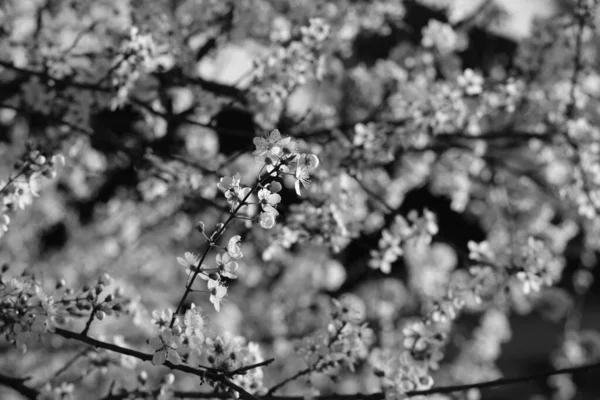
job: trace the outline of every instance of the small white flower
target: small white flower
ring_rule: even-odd
[[[275,208],[281,200],[281,196],[279,194],[273,193],[268,189],[264,188],[258,191],[258,195],[259,201],[264,211],[272,214],[276,216],[279,214]]]
[[[227,288],[221,284],[221,282],[214,280],[208,280],[208,287],[210,294],[210,301],[214,306],[217,311],[220,311],[220,306],[223,299],[227,292]]]
[[[224,253],[222,254],[217,254],[216,258],[216,262],[219,269],[219,274],[230,279],[237,279],[235,272],[238,268],[238,263],[232,259],[229,253]]]
[[[271,229],[275,224],[275,217],[272,213],[266,212],[262,212],[260,216],[260,224],[262,228],[267,229]]]
[[[229,255],[230,255],[232,259],[241,259],[243,256],[241,249],[239,245],[242,236],[236,235],[232,237],[231,237],[228,243],[227,247],[227,251]]]
[[[161,330],[169,326],[171,321],[173,317],[173,311],[170,309],[164,309],[162,310],[157,310],[153,311],[151,323],[157,326]]]
[[[184,258],[178,257],[177,258],[178,263],[186,268],[187,274],[195,272],[198,266],[200,260],[200,256],[194,253],[190,252],[186,252],[184,255]]]

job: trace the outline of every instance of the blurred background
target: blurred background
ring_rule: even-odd
[[[461,201],[439,183],[456,173],[452,166],[402,154],[402,159],[365,164],[366,189],[339,171],[343,152],[330,144],[338,137],[353,136],[356,123],[400,120],[444,90],[443,83],[453,81],[468,67],[490,83],[530,77],[528,90],[550,91],[570,78],[571,46],[557,40],[552,48],[538,45],[557,26],[547,22],[573,13],[572,1],[531,0],[307,1],[136,1],[0,0],[0,180],[6,181],[14,172],[15,163],[31,143],[49,153],[64,153],[68,163],[55,180],[41,182],[41,196],[26,200],[27,209],[11,214],[10,229],[0,240],[0,264],[10,267],[9,274],[35,273],[51,288],[60,278],[75,288],[108,272],[134,303],[131,315],[93,325],[93,336],[121,334],[130,346],[142,346],[153,330],[149,318],[153,309],[176,306],[186,274],[176,261],[186,251],[200,252],[205,242],[193,227],[199,219],[212,228],[225,215],[227,206],[216,185],[220,177],[239,172],[244,182],[251,182],[259,168],[252,157],[252,139],[276,128],[300,141],[306,149],[319,149],[323,169],[336,170],[330,177],[316,177],[308,205],[293,193],[293,180],[283,183],[281,220],[294,225],[294,214],[309,208],[346,202],[347,233],[320,231],[321,220],[308,232],[323,240],[282,250],[275,247],[282,234],[237,224],[230,232],[242,234],[245,257],[220,313],[214,312],[204,293],[194,293],[189,300],[204,307],[213,331],[229,330],[264,345],[265,352],[279,359],[291,359],[294,341],[322,326],[327,296],[352,292],[364,298],[369,316],[391,307],[396,328],[405,317],[417,315],[426,296],[413,290],[419,279],[449,280],[450,271],[464,269],[467,243],[492,237],[496,228],[485,208],[494,209],[487,185],[473,185],[474,194],[464,207],[456,206]],[[515,224],[526,226],[542,220],[563,240],[564,273],[557,288],[531,302],[516,299],[521,311],[510,314],[511,337],[493,365],[471,363],[464,374],[475,381],[501,374],[511,377],[549,370],[554,353],[564,340],[566,313],[577,313],[580,330],[600,330],[598,283],[593,284],[578,308],[559,305],[573,302],[571,279],[582,262],[583,247],[588,265],[595,265],[597,251],[586,243],[583,232],[570,224],[573,210],[559,201],[555,191],[542,195],[552,182],[551,165],[541,165],[527,143],[508,139],[486,148],[490,163],[510,163],[514,183],[525,177],[540,184],[516,188],[512,197],[527,197],[532,203]],[[256,60],[269,56],[277,43],[288,43],[313,15],[332,21],[332,43],[323,45],[328,60],[322,77],[295,82],[282,101],[261,102],[258,95],[274,96],[271,88],[257,94]],[[392,219],[368,194],[375,190],[404,216],[411,210],[431,210],[437,215],[439,228],[433,253],[397,260],[389,277],[367,267],[369,254]],[[5,342],[0,342],[0,370],[21,376],[32,375],[41,380],[83,348],[55,337],[24,355]],[[131,50],[122,43],[141,45],[130,38],[130,26],[141,26],[140,35],[150,34],[155,41],[150,68],[143,61],[122,72],[132,83],[115,76],[115,59]],[[552,383],[542,381],[482,391],[483,399],[557,398]],[[560,101],[546,100],[512,111],[514,131],[536,126]],[[424,33],[433,20],[448,25],[456,37],[447,55],[425,43]],[[136,369],[95,375],[83,382],[86,390],[103,394],[111,377],[138,374]],[[576,399],[599,398],[598,370],[575,379],[581,386]],[[469,340],[482,310],[475,310],[460,317],[455,346]],[[373,388],[343,376],[338,387],[347,393]],[[303,365],[296,360],[266,371],[286,376]],[[504,127],[496,116],[480,130]],[[590,92],[598,91],[598,74],[589,79]],[[0,398],[16,398],[11,391],[0,388]],[[425,279],[414,272],[433,264]],[[427,107],[435,112],[443,107],[433,100]],[[556,380],[555,387],[568,387],[571,382]],[[73,370],[65,376],[83,380]],[[417,130],[412,124],[397,129]],[[544,62],[533,65],[540,53]],[[94,82],[91,88],[76,82]],[[362,169],[358,162],[348,171]]]

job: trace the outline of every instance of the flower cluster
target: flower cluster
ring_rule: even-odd
[[[159,311],[155,310],[152,315],[153,317],[152,322],[159,330],[158,336],[149,339],[148,343],[154,350],[154,355],[152,360],[155,365],[161,365],[168,361],[174,364],[179,364],[184,360],[191,364],[198,364],[205,340],[205,320],[201,308],[197,307],[192,303],[190,309],[186,311],[181,321],[178,317],[173,320],[173,311],[169,309]],[[171,327],[171,321],[175,322]]]
[[[62,155],[46,156],[38,150],[31,150],[26,153],[22,159],[15,164],[15,171],[8,181],[0,181],[0,238],[8,231],[8,227],[10,223],[10,212],[17,210],[23,210],[33,202],[33,198],[39,196],[39,190],[42,183],[42,178],[51,179],[55,177],[65,164],[65,160]]]
[[[441,349],[446,342],[446,335],[432,330],[421,322],[417,322],[406,327],[403,331],[403,351],[399,354],[379,349],[373,351],[369,360],[375,375],[379,378],[382,389],[386,395],[386,399],[401,399],[406,392],[418,390],[426,390],[432,387],[434,382],[429,370],[436,370],[439,366],[439,362],[443,356]]]
[[[302,356],[310,371],[326,374],[333,379],[340,367],[345,367],[353,371],[356,364],[360,361],[366,359],[369,353],[369,349],[373,342],[373,332],[364,322],[364,305],[360,299],[354,296],[346,296],[338,300],[334,300],[334,305],[331,316],[332,320],[328,325],[327,332],[305,337],[296,347],[298,354]]]
[[[319,57],[318,52],[329,35],[330,26],[321,19],[310,19],[309,26],[302,27],[300,38],[292,41],[286,46],[282,46],[265,58],[257,60],[253,75],[254,82],[252,89],[260,103],[271,103],[282,104],[296,86],[305,84],[312,75],[318,78],[321,73],[320,69],[323,61]]]
[[[232,371],[245,366],[257,364],[264,361],[258,344],[251,342],[240,336],[234,336],[229,334],[226,334],[206,339],[206,356],[209,363],[214,367],[224,371]],[[262,367],[257,368],[253,368],[243,374],[238,374],[233,377],[233,381],[248,391],[260,395],[267,393],[263,382],[264,374]],[[232,393],[233,397],[237,397],[237,393]]]
[[[400,215],[396,216],[392,224],[389,228],[382,231],[382,237],[379,242],[379,250],[371,250],[371,259],[369,263],[370,268],[378,269],[387,274],[391,272],[392,265],[398,258],[404,254],[403,245],[410,243],[419,246],[430,244],[433,235],[437,233],[438,229],[434,214],[428,210],[424,210],[423,215],[419,216],[413,209],[409,214],[407,219]]]
[[[433,19],[429,21],[427,26],[423,28],[422,36],[423,34],[422,42],[423,46],[428,48],[432,47],[436,49],[440,54],[445,55],[451,53],[460,47],[460,40],[457,34],[450,25]]]
[[[128,39],[122,44],[118,54],[113,63],[111,70],[111,83],[117,93],[112,103],[113,108],[121,107],[126,101],[130,92],[142,73],[151,70],[154,66],[154,59],[156,50],[151,34],[141,34],[138,28],[132,27]]]
[[[521,247],[521,251],[515,255],[514,260],[516,268],[515,276],[523,285],[523,290],[525,294],[539,291],[542,286],[551,286],[559,279],[562,272],[563,264],[559,259],[555,257],[552,253],[542,241],[529,237],[526,244]]]
[[[186,252],[184,258],[180,257],[177,258],[178,263],[186,268],[186,272],[193,277],[198,276],[202,279],[207,281],[208,290],[211,302],[219,312],[221,303],[227,292],[227,287],[223,284],[224,278],[231,279],[237,279],[235,273],[238,268],[238,263],[236,260],[242,259],[243,255],[240,246],[241,237],[238,234],[229,239],[226,252],[218,253],[215,258],[216,264],[215,268],[207,267],[200,265],[201,257],[196,254],[190,252]]]

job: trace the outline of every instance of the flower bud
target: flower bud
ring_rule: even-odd
[[[202,221],[198,221],[195,226],[195,228],[199,233],[203,233],[205,229],[204,223]]]
[[[105,301],[105,302],[109,303],[113,301],[114,299],[114,298],[113,294],[110,294],[106,296]]]
[[[60,279],[57,283],[55,289],[56,287],[56,290],[62,289],[65,285],[66,287],[66,281],[64,279]]]
[[[179,326],[174,326],[172,329],[172,333],[177,336],[181,335],[182,331],[181,327]]]
[[[101,293],[105,288],[103,284],[99,284],[95,287],[95,291],[97,295]]]
[[[106,317],[106,313],[103,311],[100,311],[96,312],[96,318],[101,321],[102,320]]]
[[[105,273],[101,275],[98,281],[101,284],[106,285],[110,285],[112,282],[112,277],[107,273]]]
[[[163,378],[164,385],[171,385],[174,383],[175,379],[175,378],[174,374],[170,373]]]

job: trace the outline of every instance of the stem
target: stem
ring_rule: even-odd
[[[217,232],[211,235],[211,241],[204,251],[196,268],[196,270],[188,282],[184,293],[180,300],[170,323],[170,327],[172,328],[179,313],[185,301],[192,290],[192,286],[196,278],[200,272],[200,268],[208,254],[214,243],[218,241],[231,221],[233,221],[236,217],[237,212],[243,207],[247,205],[247,201],[254,191],[262,185],[267,179],[271,177],[272,171],[278,171],[278,166],[268,174],[257,182],[240,202],[238,206],[233,211]]]
[[[319,356],[316,362],[312,365],[306,368],[287,378],[275,385],[270,389],[268,391],[266,396],[268,397],[272,395],[276,391],[290,382],[298,378],[308,374],[317,369],[317,365],[323,360],[323,356]],[[335,334],[331,338],[329,342],[327,347],[330,348],[337,339],[347,324],[345,321],[338,329]]]
[[[83,330],[81,333],[83,336],[87,336],[87,334],[95,317],[97,311],[96,307],[94,307],[91,312],[89,317]]]
[[[70,368],[74,363],[89,352],[89,348],[85,348],[74,356],[68,361],[63,366],[63,367],[56,371],[53,375],[49,380],[50,381],[51,381],[55,379]]]

